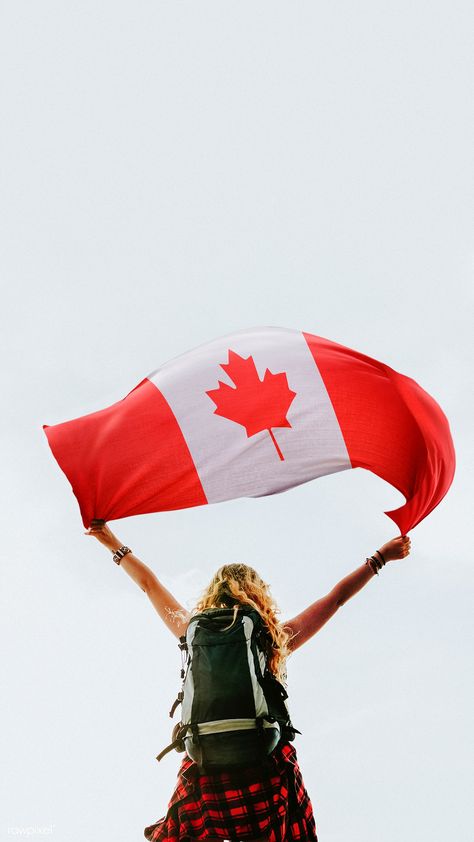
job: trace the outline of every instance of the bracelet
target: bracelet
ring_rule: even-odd
[[[366,559],[366,563],[370,566],[373,572],[378,575],[378,571],[386,564],[385,560],[381,561],[374,555]],[[383,560],[383,555],[381,554]],[[375,551],[378,552],[380,551]]]
[[[120,565],[121,560],[127,553],[131,553],[132,551],[129,547],[125,546],[122,546],[115,552],[113,556],[113,560],[116,564]]]
[[[386,560],[380,550],[376,550],[376,552],[380,557],[380,559],[375,556],[375,554],[369,558],[367,558],[365,563],[370,566],[374,574],[378,575],[378,571],[386,564]]]
[[[376,550],[377,554],[378,553],[382,560],[382,565],[385,565],[386,561],[383,555],[380,550]]]
[[[369,566],[374,574],[378,575],[378,570],[377,565],[374,558],[370,557],[371,558],[367,558],[365,563]]]

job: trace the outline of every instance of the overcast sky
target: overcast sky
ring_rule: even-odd
[[[28,832],[60,842],[130,842],[143,839],[143,829],[164,814],[182,757],[172,752],[159,765],[154,757],[170,740],[169,708],[179,685],[179,655],[176,642],[142,592],[94,538],[85,536],[76,499],[49,449],[41,424],[58,423],[112,405],[163,362],[217,336],[249,327],[271,325],[307,330],[363,352],[413,378],[437,400],[449,419],[457,456],[456,477],[444,501],[411,533],[412,555],[383,570],[287,663],[293,723],[303,732],[294,742],[315,813],[319,842],[467,842],[472,832],[472,495],[472,385],[473,157],[473,14],[470,2],[202,2],[8,2],[3,3],[0,32],[1,94],[2,459],[1,640],[3,653],[1,841]],[[324,477],[283,494],[110,522],[112,528],[189,609],[219,564],[235,560],[252,564],[270,581],[285,620],[322,595],[398,531],[383,512],[403,504],[403,495],[372,474],[360,469]]]

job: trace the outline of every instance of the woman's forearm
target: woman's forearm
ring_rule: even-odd
[[[362,565],[338,582],[332,590],[331,594],[336,597],[336,603],[338,607],[343,604],[356,593],[362,589],[366,583],[376,575],[373,570],[371,565],[364,562]],[[385,544],[374,554],[374,558],[380,559],[377,554],[382,554],[384,563],[405,557],[410,551],[410,539],[406,536],[398,536]]]
[[[362,565],[346,576],[335,585],[331,593],[338,607],[342,605],[365,586],[368,581],[376,575],[373,571],[370,565],[364,562]]]
[[[362,589],[375,574],[371,566],[365,562],[338,582],[328,594],[314,602],[285,625],[292,636],[289,645],[290,651],[295,650],[308,640],[325,625],[344,603]],[[404,557],[410,552],[410,539],[406,536],[400,536],[384,544],[380,551],[383,555],[385,562]]]
[[[375,575],[370,567],[364,563],[350,574],[342,579],[327,595],[315,601],[302,612],[284,625],[291,635],[289,647],[291,652],[298,648],[320,630],[345,602],[358,591]]]
[[[175,636],[180,637],[185,633],[190,614],[161,583],[151,569],[145,564],[132,552],[128,552],[120,559],[120,565],[124,570],[139,586],[147,595],[158,614]],[[115,553],[123,544],[111,530],[103,519],[93,519],[90,526],[85,534],[95,536],[110,552]]]
[[[124,570],[139,586],[147,595],[158,614],[175,636],[179,637],[184,633],[190,614],[166,588],[158,579],[153,571],[136,556],[132,551],[124,555],[120,561],[120,565]],[[94,527],[106,547],[113,553],[124,544],[110,531],[106,525],[99,524],[99,527]]]
[[[147,592],[149,583],[154,575],[153,571],[132,553],[128,553],[120,560],[120,565],[124,570],[139,586],[144,592]]]

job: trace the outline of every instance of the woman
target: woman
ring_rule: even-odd
[[[178,774],[178,781],[163,818],[143,830],[148,842],[183,842],[187,840],[248,840],[254,842],[318,842],[311,802],[303,782],[294,746],[282,738],[265,764],[255,767],[208,774],[200,773],[196,764],[187,756],[183,758]],[[185,634],[188,621],[193,614],[208,609],[248,604],[259,612],[274,644],[268,652],[268,668],[283,683],[286,677],[285,658],[310,639],[336,612],[343,604],[363,587],[389,561],[406,557],[410,551],[410,539],[406,536],[399,536],[386,543],[354,571],[338,582],[332,590],[284,625],[277,618],[279,610],[274,603],[268,586],[252,568],[243,564],[225,564],[218,570],[192,612],[187,611],[160,582],[152,571],[116,538],[104,521],[95,519],[86,534],[93,535],[114,554],[114,559],[141,588],[147,594],[160,617],[177,638]]]

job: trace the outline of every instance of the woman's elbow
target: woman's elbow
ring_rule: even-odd
[[[337,587],[333,590],[329,596],[330,600],[328,600],[332,603],[333,611],[335,611],[347,601],[350,595],[342,588]]]

